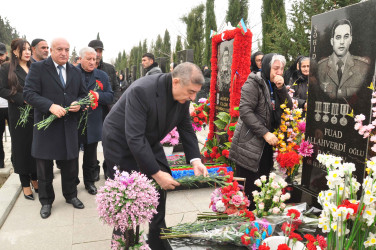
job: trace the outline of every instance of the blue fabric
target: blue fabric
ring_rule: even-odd
[[[64,87],[65,87],[65,82],[62,74],[62,70],[63,66],[59,65],[57,66],[59,70],[59,77],[61,82]]]

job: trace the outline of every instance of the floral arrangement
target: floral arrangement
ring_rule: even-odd
[[[241,241],[243,245],[248,246],[253,250],[260,249],[261,245],[261,241],[268,237],[272,235],[273,231],[272,227],[269,222],[265,219],[261,220],[260,220],[249,223],[250,225],[245,224],[246,228],[245,230],[240,229],[240,231],[245,233],[241,236]]]
[[[376,228],[375,224],[376,214],[376,165],[374,161],[367,161],[367,166],[366,170],[368,174],[363,181],[361,197],[357,199],[357,193],[361,186],[352,175],[355,170],[355,164],[346,162],[343,162],[342,158],[330,155],[325,155],[319,154],[316,159],[326,167],[328,172],[327,179],[328,190],[320,192],[318,199],[323,208],[319,221],[319,226],[324,233],[328,233],[327,239],[328,249],[367,249],[370,247],[375,248],[376,244]]]
[[[97,108],[98,106],[98,99],[97,94],[94,92],[99,89],[103,90],[103,84],[98,80],[96,80],[96,85],[94,89],[89,91],[88,95],[85,97],[79,100],[75,105],[86,106],[90,106],[93,110]],[[34,126],[37,126],[38,131],[39,130],[44,129],[44,130],[48,128],[51,124],[53,121],[57,119],[57,115],[51,114],[50,116],[43,120],[35,124]],[[88,109],[86,109],[81,116],[80,119],[78,126],[79,127],[83,124],[83,128],[82,132],[83,134],[85,129],[87,125],[87,123]],[[66,107],[65,108],[67,113],[70,108],[70,106]]]
[[[179,134],[177,130],[177,127],[176,127],[166,135],[160,142],[163,146],[168,147],[177,145],[179,142]]]
[[[190,115],[192,120],[192,124],[194,131],[201,131],[203,125],[207,124],[208,118],[209,107],[208,105],[209,101],[205,98],[200,98],[199,101],[200,104],[197,104],[193,103],[194,109],[191,113]]]
[[[173,166],[175,165],[171,166],[170,167],[172,173],[172,177],[175,179],[184,178],[182,177],[190,176],[194,176],[194,173],[193,168],[191,165],[179,166]],[[221,168],[226,168],[228,172],[231,171],[233,171],[231,166],[229,166],[225,164],[218,164],[214,165],[206,165],[209,175],[217,173]]]
[[[113,249],[119,245],[128,249],[130,245],[130,242],[134,242],[136,247],[139,243],[139,239],[138,226],[146,222],[150,222],[152,218],[157,212],[156,208],[158,203],[159,194],[151,181],[143,174],[136,172],[129,173],[125,172],[120,173],[115,167],[116,172],[115,175],[114,180],[108,179],[105,183],[105,185],[100,188],[96,197],[97,209],[100,218],[104,223],[114,227],[116,231],[119,230],[124,234],[113,240]],[[129,233],[128,231],[136,229],[136,234],[134,235]],[[140,249],[148,249],[144,242],[144,247]]]
[[[288,185],[284,180],[276,181],[276,173],[270,173],[269,178],[264,175],[255,181],[255,185],[261,189],[261,192],[256,190],[252,192],[254,202],[256,206],[255,212],[258,218],[261,218],[265,216],[273,214],[277,215],[282,213],[286,207],[285,201],[291,198],[289,193],[283,194],[282,190]]]
[[[274,157],[275,157],[277,168],[280,172],[288,176],[292,180],[297,173],[302,162],[302,158],[305,157],[311,156],[313,152],[313,145],[309,142],[305,140],[305,134],[304,136],[306,126],[305,121],[301,119],[302,113],[302,109],[295,108],[291,110],[287,108],[286,104],[282,104],[281,107],[284,111],[281,117],[281,122],[280,126],[274,133],[278,139],[278,143],[275,149]],[[294,105],[296,107],[296,100]]]
[[[242,190],[245,188],[240,186],[236,180],[232,180],[232,172],[228,173],[226,168],[222,170],[224,174],[230,174],[231,178],[228,180],[231,181],[231,185],[226,185],[228,186],[218,188],[213,191],[211,195],[211,202],[209,206],[212,210],[214,212],[224,213],[230,215],[238,212],[242,210],[242,211],[247,210],[247,207],[251,204],[247,197]]]

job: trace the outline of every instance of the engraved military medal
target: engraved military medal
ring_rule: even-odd
[[[344,116],[340,119],[340,123],[342,126],[346,126],[348,122],[346,118],[344,117],[348,114],[349,110],[349,105],[347,104],[341,104],[340,109],[340,114]]]
[[[318,112],[315,115],[315,119],[316,121],[320,121],[321,117],[320,113],[322,112],[322,102],[316,101],[315,104],[315,111],[313,112]]]
[[[325,114],[322,119],[326,124],[329,121],[329,117],[330,116],[326,115],[330,113],[329,109],[330,111],[330,103],[326,102],[324,102],[323,105],[324,106],[323,109],[323,113]]]
[[[337,124],[338,119],[337,119],[336,115],[337,117],[339,109],[339,104],[337,103],[332,103],[331,116],[332,114],[331,123],[333,124]]]

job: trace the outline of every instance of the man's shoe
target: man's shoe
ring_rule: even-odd
[[[73,198],[69,200],[66,200],[66,203],[72,204],[74,208],[81,209],[85,208],[84,207],[84,204],[76,197]]]
[[[89,194],[93,195],[97,194],[97,189],[95,185],[93,184],[87,184],[86,183],[85,188],[88,192]]]
[[[94,171],[94,179],[95,181],[99,181],[100,179],[100,171]]]
[[[42,207],[40,211],[40,214],[43,219],[44,219],[48,218],[51,214],[51,211],[52,205],[48,204],[49,205],[42,205]]]

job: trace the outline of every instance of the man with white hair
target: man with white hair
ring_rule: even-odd
[[[97,96],[99,105],[94,109],[89,106],[87,124],[86,128],[81,126],[80,129],[79,141],[83,146],[84,150],[83,159],[83,166],[82,164],[84,182],[85,188],[89,194],[95,195],[97,193],[97,189],[94,184],[95,180],[95,172],[97,164],[97,146],[99,141],[101,141],[103,118],[103,112],[104,105],[108,105],[112,104],[114,94],[111,88],[108,75],[103,71],[96,68],[96,59],[97,53],[92,47],[85,47],[79,51],[81,63],[77,67],[81,72],[81,77],[88,91],[93,90]],[[102,85],[102,88],[97,85]]]
[[[34,125],[32,148],[32,156],[36,159],[39,188],[39,199],[42,205],[40,214],[43,219],[48,218],[51,214],[52,204],[55,198],[54,190],[52,185],[53,177],[53,159],[61,170],[62,187],[63,195],[67,203],[72,204],[74,208],[83,209],[84,205],[77,197],[77,189],[76,180],[78,172],[78,132],[77,127],[78,125],[80,105],[76,105],[78,101],[86,96],[87,92],[84,84],[81,78],[81,71],[68,63],[70,46],[67,40],[63,38],[57,38],[52,41],[50,50],[51,56],[45,60],[33,63],[26,78],[23,95],[26,102],[34,107],[34,120],[36,124],[52,114],[57,117],[48,128],[40,130]],[[69,107],[69,114],[68,116],[65,107]]]

